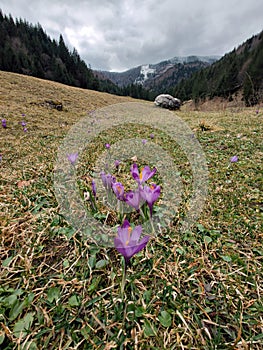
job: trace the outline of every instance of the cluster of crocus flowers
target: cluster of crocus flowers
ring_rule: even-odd
[[[26,126],[28,124],[24,121],[23,121],[20,123],[22,127],[24,132],[27,132],[28,130]],[[5,118],[1,120],[2,128],[6,129],[7,127],[7,121]],[[24,117],[24,114],[23,115]]]
[[[151,168],[147,165],[139,169],[136,163],[133,163],[130,169],[132,177],[137,182],[137,189],[126,191],[122,183],[118,181],[115,176],[109,173],[101,172],[100,177],[103,185],[106,190],[109,203],[111,203],[110,199],[114,198],[117,199],[118,208],[122,208],[121,202],[125,203],[136,210],[145,220],[145,217],[140,207],[146,203],[145,208],[146,210],[149,205],[150,217],[152,217],[153,211],[153,204],[159,199],[161,187],[154,183],[146,184],[157,172],[156,168]],[[142,226],[130,224],[126,217],[124,218],[120,215],[119,219],[122,224],[118,227],[116,236],[114,239],[114,245],[117,251],[124,257],[125,265],[121,287],[121,291],[123,292],[125,283],[127,267],[131,258],[145,248],[150,238],[150,235],[142,235]],[[84,193],[84,200],[91,202],[92,208],[96,211],[97,209],[96,202],[97,190],[94,178],[91,182],[91,191]],[[78,152],[75,153],[67,154],[67,158],[72,165],[74,165],[78,157]],[[114,163],[117,172],[121,162],[117,159]],[[110,145],[105,145],[106,149],[110,149]]]
[[[137,189],[126,192],[122,183],[116,181],[116,178],[109,173],[105,174],[103,171],[101,174],[101,179],[104,186],[107,192],[112,191],[115,195],[117,199],[126,203],[138,212],[142,203],[146,202],[149,207],[150,212],[150,216],[152,216],[153,210],[153,204],[156,202],[160,195],[161,186],[154,184],[156,183],[151,183],[149,186],[144,183],[154,176],[157,170],[154,168],[151,170],[149,166],[145,166],[140,171],[136,163],[131,166],[131,175],[138,185]]]
[[[151,170],[149,166],[147,166],[143,167],[140,172],[136,163],[134,163],[131,168],[131,173],[133,177],[137,182],[138,183],[138,187],[137,191],[134,191],[134,195],[132,198],[133,202],[137,202],[144,201],[148,204],[150,211],[150,216],[152,216],[153,210],[153,204],[156,202],[160,195],[160,190],[161,190],[160,186],[155,184],[156,183],[151,183],[150,186],[143,184],[147,181],[153,176],[154,176],[156,172],[156,167]],[[131,194],[130,193],[129,198],[130,199],[131,198]]]

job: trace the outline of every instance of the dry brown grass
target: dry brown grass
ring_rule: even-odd
[[[7,118],[7,129],[0,128],[0,155],[2,153],[0,189],[0,348],[5,350],[66,349],[209,349],[261,350],[263,325],[262,284],[263,273],[262,268],[262,112],[255,114],[255,108],[234,110],[217,105],[217,109],[197,111],[184,106],[177,114],[190,125],[205,152],[210,173],[209,195],[203,212],[198,222],[192,230],[181,235],[177,235],[176,226],[164,232],[148,245],[145,252],[135,257],[129,270],[125,298],[121,299],[119,290],[121,275],[119,257],[114,249],[100,249],[81,239],[59,214],[59,210],[53,191],[53,168],[58,146],[73,124],[93,110],[107,105],[135,100],[71,87],[56,83],[0,71],[0,101],[2,118]],[[190,182],[189,173],[185,169],[185,158],[175,151],[175,145],[164,134],[155,135],[174,156],[186,184]],[[63,103],[62,112],[48,107],[47,99]],[[96,159],[96,148],[101,148],[100,139],[97,144],[91,146],[94,154],[88,159]],[[230,157],[236,154],[240,157],[238,163],[229,164]],[[28,132],[24,133],[20,124],[23,119],[27,122]],[[200,128],[200,121],[210,127],[203,132]],[[27,324],[29,329],[28,334],[24,326],[19,337],[19,326]],[[92,164],[81,164],[87,170],[92,169]],[[131,132],[141,135],[137,125]],[[117,135],[117,131],[111,133],[112,142]]]

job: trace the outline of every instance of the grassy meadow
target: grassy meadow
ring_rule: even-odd
[[[137,100],[77,88],[12,73],[0,72],[0,93],[1,119],[6,119],[7,128],[0,127],[0,349],[38,350],[43,349],[219,349],[259,350],[263,348],[263,289],[262,164],[263,106],[244,108],[219,103],[197,110],[187,104],[174,113],[188,123],[202,147],[206,157],[209,173],[208,194],[204,208],[198,220],[189,231],[178,234],[180,217],[149,241],[145,250],[134,256],[128,269],[124,296],[120,294],[123,260],[114,248],[102,248],[86,239],[73,229],[61,214],[54,192],[53,177],[58,148],[71,127],[82,117],[92,116],[92,111],[109,105]],[[85,159],[81,158],[78,167],[79,182],[88,191],[96,158],[102,152],[106,142],[112,144],[126,132],[128,137],[149,138],[149,131],[139,124],[130,126],[129,130],[106,130],[94,142]],[[174,142],[163,134],[156,133],[153,141],[166,149],[173,158],[181,174],[186,191],[191,190],[191,170],[184,155],[177,151]],[[101,207],[101,220],[108,218],[110,224],[116,225],[116,217]],[[52,107],[52,103],[63,103],[62,111]],[[123,177],[128,174],[130,163],[123,167]],[[238,156],[238,162],[229,162],[234,155]],[[22,121],[26,122],[27,131],[23,131]],[[180,215],[186,210],[182,204]]]

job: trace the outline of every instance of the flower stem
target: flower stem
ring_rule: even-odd
[[[123,268],[122,275],[121,290],[121,296],[123,300],[124,297],[124,290],[126,281],[127,267],[126,261],[124,259]]]
[[[120,223],[122,223],[123,215],[123,207],[121,201],[117,199],[117,208],[116,208],[118,215],[118,219]]]
[[[142,209],[140,208],[139,207],[139,211],[144,220],[146,219],[146,218]]]
[[[150,222],[152,230],[153,236],[155,233],[155,231],[152,218],[150,215]]]

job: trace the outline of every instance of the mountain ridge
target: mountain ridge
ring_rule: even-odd
[[[190,76],[192,72],[210,65],[220,58],[220,56],[204,56],[190,55],[188,56],[176,56],[167,60],[163,60],[157,63],[150,63],[144,64],[134,67],[122,72],[102,71],[95,71],[100,77],[104,77],[108,79],[118,86],[123,87],[132,84],[139,84],[146,88],[151,90],[156,84],[156,80],[164,80],[160,77],[169,71],[171,76],[173,72],[176,71],[181,73],[179,78],[186,77]],[[175,83],[179,83],[174,76]],[[195,62],[195,66],[193,65]]]

